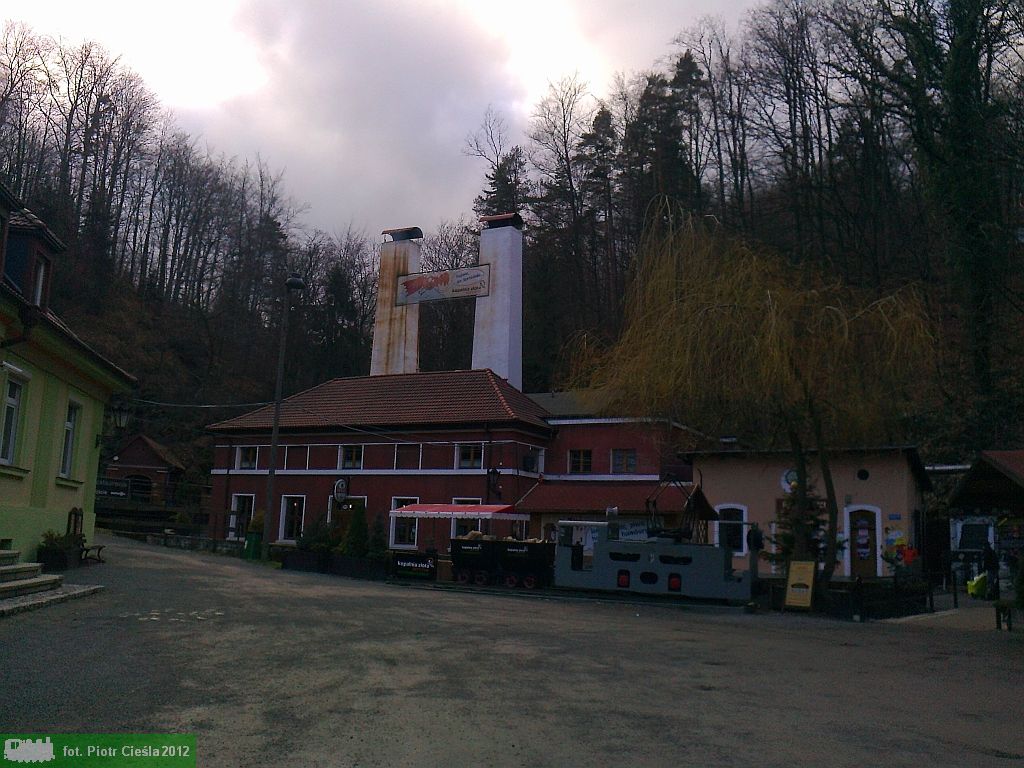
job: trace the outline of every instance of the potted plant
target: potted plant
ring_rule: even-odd
[[[63,571],[69,568],[76,567],[80,564],[83,538],[80,534],[70,534],[62,535],[51,529],[44,532],[37,550],[36,559],[42,565],[45,572]]]

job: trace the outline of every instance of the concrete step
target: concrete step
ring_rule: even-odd
[[[63,576],[57,575],[44,575],[32,578],[0,583],[0,600],[8,598],[56,589],[60,587],[63,581]]]
[[[21,554],[19,550],[0,550],[0,566],[16,564],[19,560]]]
[[[33,578],[40,576],[42,572],[42,565],[39,563],[19,563],[10,565],[0,565],[0,583],[15,581]]]

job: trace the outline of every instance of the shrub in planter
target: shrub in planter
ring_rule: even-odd
[[[331,550],[338,537],[337,526],[321,521],[308,527],[298,539],[294,550],[286,552],[282,562],[284,568],[292,570],[327,572],[328,563]]]
[[[386,560],[388,549],[384,521],[378,516],[374,521],[368,545],[367,557],[372,560],[381,561]]]
[[[370,580],[385,580],[387,576],[387,565],[383,559],[376,560],[368,557],[354,557],[343,554],[337,549],[330,553],[328,573],[335,575]]]
[[[364,508],[357,507],[352,514],[341,549],[342,553],[350,557],[361,558],[366,557],[369,549],[368,532]]]
[[[41,542],[37,549],[36,560],[43,565],[43,570],[47,572],[59,571],[79,566],[81,557],[81,551],[84,540],[80,534],[72,534],[62,535],[52,530],[47,530],[42,534]]]

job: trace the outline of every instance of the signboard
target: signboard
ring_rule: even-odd
[[[789,571],[785,601],[785,607],[811,609],[812,603],[814,580],[817,567],[814,561],[792,561],[789,566]]]
[[[427,580],[436,580],[437,570],[437,555],[414,552],[396,552],[393,556],[393,574],[397,577],[413,578]]]
[[[485,264],[474,267],[434,272],[425,272],[398,276],[396,305],[400,306],[438,300],[485,296],[489,295],[490,281],[490,264]]]

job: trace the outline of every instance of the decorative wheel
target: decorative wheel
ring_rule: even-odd
[[[456,574],[455,579],[457,583],[461,585],[465,585],[469,583],[470,579],[470,575],[468,571],[464,570],[459,570]]]
[[[475,575],[474,581],[477,586],[484,586],[488,583],[489,579],[489,574],[485,571],[478,571]]]
[[[514,588],[518,586],[519,582],[517,575],[513,574],[507,574],[504,579],[505,586],[509,588]]]
[[[531,574],[524,577],[522,583],[523,587],[527,589],[534,589],[537,585],[537,577]]]

